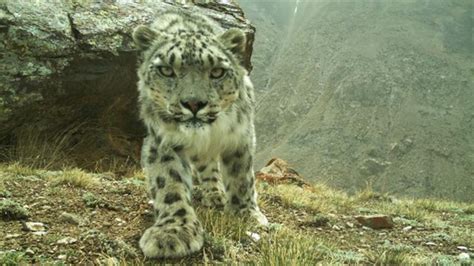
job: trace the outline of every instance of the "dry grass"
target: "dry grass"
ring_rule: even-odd
[[[323,260],[326,255],[331,248],[331,247],[325,245],[315,238],[312,238],[298,232],[292,230],[284,229],[273,234],[263,240],[258,246],[258,250],[260,254],[258,257],[258,265],[314,265]]]
[[[97,161],[92,169],[93,172],[98,173],[111,172],[119,176],[128,177],[133,176],[142,171],[139,166],[135,159],[131,159],[130,157],[111,157],[109,158],[103,158]]]
[[[52,169],[58,169],[66,166],[70,166],[74,165],[71,153],[76,145],[80,144],[71,140],[73,136],[84,124],[75,124],[55,134],[51,135],[42,134],[38,129],[30,127],[23,128],[15,134],[16,138],[15,146],[5,148],[1,160],[9,162],[14,162],[31,168]]]
[[[391,247],[387,247],[377,251],[373,253],[368,253],[367,255],[371,261],[378,265],[412,265],[419,264],[414,262],[414,254],[412,256],[413,248],[402,246],[393,246]]]
[[[203,261],[209,262],[218,260],[227,262],[236,261],[246,261],[250,259],[251,255],[238,244],[248,238],[246,232],[252,231],[251,226],[242,219],[234,216],[226,215],[221,212],[204,208],[197,208],[197,213],[202,223],[206,233],[205,238],[205,245],[202,252],[203,254]]]
[[[39,170],[26,166],[25,166],[19,163],[13,163],[11,164],[0,164],[0,170],[3,174],[4,175],[0,175],[4,178],[10,178],[20,176],[34,176],[39,174]]]
[[[140,169],[141,170],[135,170],[130,172],[132,173],[124,177],[128,178],[140,180],[144,181],[145,179],[146,181],[146,177],[144,172]]]
[[[139,157],[137,150],[139,143],[129,141],[116,130],[105,131],[101,126],[90,122],[75,123],[57,132],[43,131],[33,127],[25,127],[17,130],[14,134],[14,141],[12,145],[8,146],[0,146],[0,162],[11,164],[17,164],[35,169],[56,170],[67,168],[80,167],[96,173],[112,172],[118,176],[129,176],[140,170]]]
[[[74,168],[75,169],[65,170],[58,174],[49,174],[47,177],[53,186],[64,185],[71,186],[79,188],[90,188],[99,185],[100,181],[89,173],[87,173],[80,169]]]
[[[383,194],[375,191],[372,189],[372,185],[369,183],[367,183],[365,188],[357,193],[353,198],[354,201],[361,202],[365,202],[373,200],[380,201],[390,201],[390,197],[387,193]]]
[[[0,164],[0,191],[6,190],[7,188],[4,181],[11,180],[32,179],[36,178],[48,180],[53,186],[66,185],[81,188],[90,188],[100,184],[99,179],[92,174],[84,171],[78,168],[68,169],[57,171],[38,170],[28,166],[24,166],[19,163],[12,164]]]
[[[353,207],[353,202],[345,193],[331,189],[324,185],[320,184],[310,188],[302,188],[297,186],[287,185],[278,185],[276,186],[262,185],[260,189],[267,194],[273,195],[277,195],[287,207],[305,210],[312,213],[332,213],[351,210]],[[265,206],[265,200],[261,203]]]

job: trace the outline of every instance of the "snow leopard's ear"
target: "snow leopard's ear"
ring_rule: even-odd
[[[148,27],[149,26],[140,25],[135,28],[132,35],[134,41],[136,46],[141,50],[143,51],[149,48],[151,45],[157,38],[159,34],[155,31]]]
[[[236,55],[240,57],[243,57],[246,47],[246,37],[244,32],[239,29],[233,28],[231,28],[225,32],[221,35],[219,37],[220,42],[229,50]]]

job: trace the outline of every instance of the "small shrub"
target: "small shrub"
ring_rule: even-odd
[[[24,219],[28,218],[29,215],[27,210],[18,203],[14,201],[7,199],[0,201],[0,218],[3,220],[17,220]]]
[[[90,192],[86,192],[82,197],[83,201],[87,207],[94,208],[100,206],[102,203],[103,205],[103,200],[98,197],[92,193]]]
[[[321,214],[317,214],[302,222],[302,225],[314,227],[320,227],[324,226],[329,222],[329,218],[326,216]]]

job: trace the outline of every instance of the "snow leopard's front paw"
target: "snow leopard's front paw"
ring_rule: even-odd
[[[202,205],[209,208],[213,208],[220,209],[224,208],[225,204],[225,192],[222,190],[218,189],[214,189],[212,190],[204,191],[203,194]]]
[[[162,222],[156,224],[145,231],[140,240],[139,244],[145,256],[151,258],[176,258],[185,256],[200,250],[203,245],[203,231],[201,223],[197,219],[194,221],[190,221],[183,225],[178,223],[170,223]]]
[[[233,208],[230,205],[226,206],[226,211],[232,214],[237,215],[240,217],[244,217],[250,220],[248,221],[252,223],[253,223],[257,225],[266,227],[269,223],[267,217],[262,213],[258,207],[247,207],[239,209]]]
[[[268,226],[269,223],[267,217],[258,209],[253,209],[248,212],[250,212],[250,216],[253,220],[257,222],[258,225],[263,226]]]

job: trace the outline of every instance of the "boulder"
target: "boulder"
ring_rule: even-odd
[[[311,185],[301,177],[297,171],[290,167],[288,163],[282,159],[276,158],[272,158],[262,169],[256,172],[256,179],[262,180],[271,184],[290,183],[294,184],[301,187],[311,187]]]

